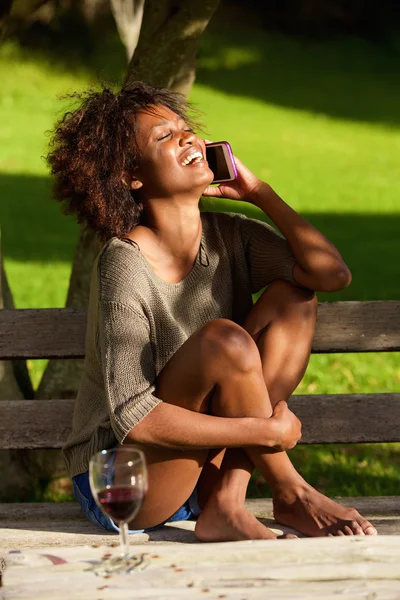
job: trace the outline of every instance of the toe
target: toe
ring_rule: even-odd
[[[350,526],[346,525],[345,525],[343,529],[345,535],[352,536],[356,534],[356,533]]]
[[[353,535],[358,535],[362,536],[364,535],[364,531],[361,525],[358,521],[354,520],[352,520],[349,526],[352,530],[353,531]]]
[[[378,535],[376,528],[369,523],[368,523],[366,527],[363,528],[364,534],[367,535]]]
[[[375,527],[368,521],[366,519],[362,520],[362,519],[358,522],[357,523],[357,527],[362,531],[361,535],[377,535],[377,531]]]

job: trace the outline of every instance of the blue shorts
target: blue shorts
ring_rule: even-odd
[[[72,479],[74,495],[88,519],[93,523],[108,531],[119,532],[119,528],[111,518],[105,516],[96,503],[91,492],[89,481],[89,474],[86,472],[76,476]],[[170,518],[156,526],[150,528],[138,530],[129,530],[129,533],[140,533],[152,531],[161,527],[166,523],[177,521],[196,520],[201,512],[197,502],[197,485],[190,497]]]

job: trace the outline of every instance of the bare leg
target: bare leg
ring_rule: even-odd
[[[157,395],[165,401],[193,410],[224,416],[270,416],[272,409],[264,378],[273,388],[273,403],[288,397],[301,379],[307,364],[315,320],[315,301],[289,284],[277,282],[271,285],[250,313],[245,324],[254,340],[243,329],[231,322],[220,320],[212,322],[194,334],[172,358],[159,377]],[[357,531],[352,519],[368,533],[375,529],[357,514],[351,517],[338,515],[338,510],[347,511],[319,494],[298,475],[285,453],[269,453],[262,449],[248,449],[251,464],[243,451],[228,451],[218,477],[217,470],[221,463],[222,453],[215,453],[211,461],[207,462],[207,452],[194,450],[191,454],[156,448],[145,447],[149,467],[150,491],[143,508],[132,527],[150,527],[166,519],[187,499],[203,468],[203,473],[199,482],[200,494],[207,505],[198,523],[197,532],[200,539],[216,540],[275,537],[270,531],[262,526],[246,513],[242,503],[252,467],[251,463],[255,464],[273,488],[276,519],[310,535],[346,534]],[[206,473],[214,461],[215,465],[211,479],[207,480]],[[293,352],[293,339],[300,342],[294,346],[299,352]],[[216,521],[223,527],[216,528]]]
[[[277,537],[272,531],[268,529],[250,512],[244,506],[247,487],[253,468],[253,464],[242,449],[226,449],[219,471],[219,475],[212,489],[207,488],[208,496],[207,502],[196,524],[195,531],[197,538],[202,541],[225,541],[253,539],[273,539]],[[210,482],[204,476],[207,469],[207,464],[198,483],[199,491]],[[290,535],[279,536],[285,538],[292,538],[298,536]]]
[[[272,410],[264,380],[259,352],[252,338],[238,325],[230,321],[220,319],[209,323],[189,338],[170,360],[158,377],[156,395],[165,401],[198,412],[206,412],[223,416],[234,416],[237,410],[241,415],[270,417]],[[139,515],[131,524],[132,528],[151,527],[165,520],[179,508],[191,493],[207,460],[207,451],[179,451],[149,446],[143,446],[148,465],[149,481],[149,491]],[[218,475],[213,509],[208,505],[208,519],[202,521],[211,523],[207,536],[209,541],[263,538],[276,538],[275,534],[264,526],[244,508],[244,499],[248,481],[253,467],[246,454],[233,450],[225,455],[224,462]]]
[[[287,401],[299,383],[308,364],[315,324],[316,310],[316,300],[310,293],[296,288],[287,283],[281,281],[273,283],[260,298],[246,319],[244,327],[253,337],[259,349],[263,367],[263,371],[272,406],[282,399]],[[259,454],[253,451],[249,453],[255,465],[261,472],[273,489],[274,515],[277,521],[312,536],[337,535],[376,535],[376,529],[355,510],[343,507],[315,490],[297,473],[285,452]]]

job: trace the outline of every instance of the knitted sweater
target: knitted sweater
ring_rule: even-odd
[[[84,370],[75,405],[71,432],[64,448],[64,456],[70,477],[87,471],[90,457],[98,451],[124,441],[129,431],[149,413],[162,400],[154,395],[156,378],[169,359],[192,334],[210,320],[223,317],[241,324],[252,305],[252,294],[276,279],[284,279],[294,282],[292,273],[295,262],[285,239],[270,226],[239,214],[217,213],[202,213],[202,241],[192,269],[184,279],[177,283],[166,283],[156,275],[139,249],[117,238],[111,238],[97,257],[92,276],[88,313]]]

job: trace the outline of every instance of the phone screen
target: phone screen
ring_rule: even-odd
[[[206,156],[210,169],[213,171],[215,180],[229,180],[231,177],[222,146],[206,146]]]

